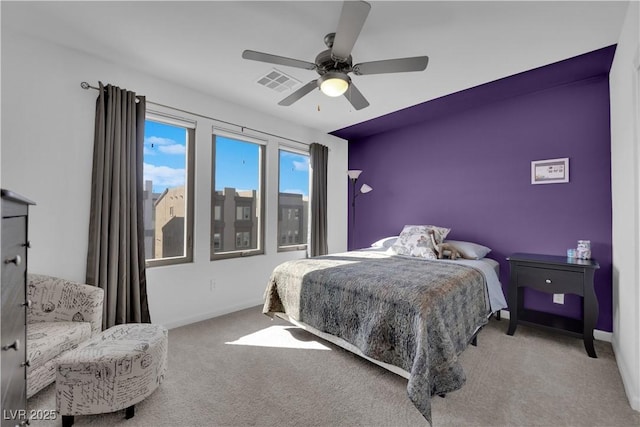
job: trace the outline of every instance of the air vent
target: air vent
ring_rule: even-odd
[[[290,90],[294,88],[302,82],[276,69],[273,69],[265,75],[261,77],[257,80],[257,83],[278,92],[282,92],[286,90]]]

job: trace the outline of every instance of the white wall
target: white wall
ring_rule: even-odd
[[[640,293],[640,276],[639,272],[640,258],[640,179],[638,169],[640,161],[638,118],[640,114],[640,90],[639,86],[640,48],[640,3],[631,1],[616,51],[610,74],[612,154],[613,243],[613,337],[612,342],[618,365],[631,406],[640,412]]]
[[[333,252],[346,250],[347,221],[347,143],[341,139],[202,94],[83,53],[24,36],[2,28],[2,131],[1,178],[3,187],[24,195],[38,203],[31,210],[29,234],[32,245],[29,260],[29,271],[60,276],[79,281],[85,278],[95,102],[97,91],[80,89],[80,82],[86,81],[95,86],[100,81],[133,90],[152,101],[300,141],[322,143],[329,147],[328,210],[329,250]],[[264,255],[211,262],[209,258],[211,157],[211,121],[195,116],[197,121],[196,142],[195,231],[194,263],[175,266],[156,267],[147,270],[149,302],[153,322],[173,327],[260,304],[271,270],[283,260],[305,257],[304,252],[277,252],[278,141],[272,138],[267,147],[266,247]]]

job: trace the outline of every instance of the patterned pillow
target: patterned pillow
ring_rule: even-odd
[[[437,259],[433,244],[429,235],[429,231],[433,230],[435,239],[437,244],[441,243],[450,231],[450,229],[431,225],[405,225],[397,241],[391,247],[391,252],[400,255],[419,257],[429,259]]]

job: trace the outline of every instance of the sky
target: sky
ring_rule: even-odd
[[[144,159],[143,175],[145,181],[149,180],[153,181],[153,192],[160,193],[165,189],[184,185],[185,181],[186,159],[186,141],[187,131],[183,128],[178,127],[147,120],[145,124]]]
[[[153,181],[153,192],[160,193],[165,189],[185,185],[187,131],[183,128],[147,120],[145,126],[144,159],[144,179]],[[243,142],[239,140],[216,136],[216,155],[215,190],[221,190],[228,186],[240,190],[258,189],[259,182],[258,175],[259,147],[255,144]],[[279,191],[302,194],[308,197],[309,177],[309,157],[280,149]]]
[[[308,196],[309,190],[309,157],[288,151],[280,150],[279,155],[280,164],[279,177],[279,192],[286,193],[294,193]]]

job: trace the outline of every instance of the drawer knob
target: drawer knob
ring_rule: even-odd
[[[3,351],[7,351],[11,349],[13,349],[17,352],[20,348],[20,342],[17,338],[12,344],[8,345],[4,345],[2,348]]]
[[[9,259],[5,259],[4,263],[7,264],[13,263],[17,266],[21,264],[22,260],[22,259],[20,255],[17,255],[13,258]]]
[[[31,308],[32,306],[32,301],[28,299],[29,300],[25,300],[27,301],[21,305],[24,306],[28,308]]]
[[[544,281],[548,284],[551,284],[552,282],[552,280],[551,279],[547,279]]]

